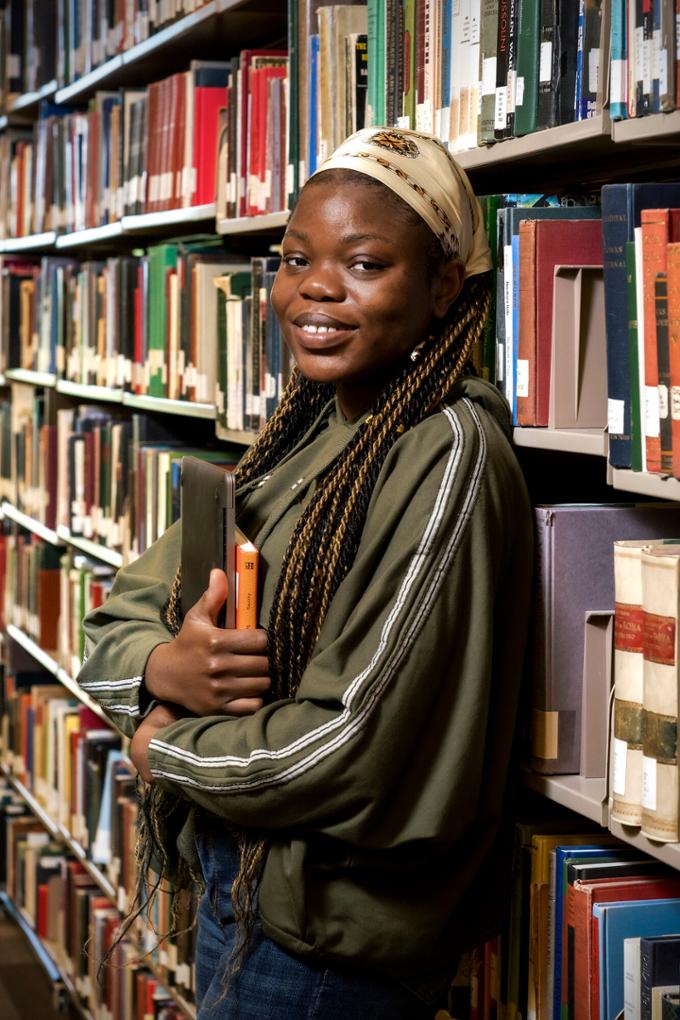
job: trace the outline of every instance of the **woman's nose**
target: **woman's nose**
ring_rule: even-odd
[[[310,267],[304,276],[301,287],[301,295],[313,301],[340,301],[344,299],[345,293],[344,285],[339,274],[329,267],[320,266],[316,267]]]

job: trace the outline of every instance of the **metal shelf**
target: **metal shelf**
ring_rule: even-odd
[[[115,726],[102,709],[77,683],[58,663],[49,653],[45,651],[31,638],[19,628],[12,624],[7,624],[5,629],[8,636],[18,644],[45,669],[57,678],[62,685],[78,700],[97,715],[112,729],[116,730]]]
[[[56,249],[70,249],[81,247],[100,242],[118,239],[123,233],[123,226],[121,221],[116,221],[100,226],[62,234],[56,238]]]
[[[623,841],[651,856],[676,869],[680,869],[680,843],[662,843],[651,840],[634,827],[625,826],[613,819],[609,820],[609,829],[612,834]]]
[[[600,825],[606,827],[608,820],[607,787],[607,779],[586,779],[579,775],[542,775],[526,767],[521,770],[524,784],[534,791],[569,809],[586,817]]]
[[[507,139],[454,154],[456,161],[467,171],[504,165],[511,162],[528,160],[546,162],[561,158],[565,149],[574,154],[582,150],[584,155],[604,151],[611,146],[611,123],[608,113],[604,112],[593,118],[542,130],[520,137]]]
[[[290,211],[281,211],[253,217],[225,218],[217,219],[217,232],[222,235],[247,234],[262,231],[279,231],[284,229],[290,215]]]
[[[656,142],[661,143],[667,143],[675,140],[680,141],[680,109],[667,113],[660,113],[649,116],[613,121],[612,126],[612,136],[615,143],[641,143],[648,144]]]
[[[513,432],[515,445],[523,447],[606,457],[608,452],[607,435],[602,429],[589,429],[585,430],[567,429],[550,429],[538,427],[516,427]]]
[[[216,416],[216,410],[214,404],[202,403],[126,393],[123,397],[123,405],[136,409],[167,413],[210,420],[214,420]]]
[[[246,430],[236,430],[226,429],[219,426],[216,429],[216,435],[218,439],[240,445],[247,446],[251,445],[257,437],[258,433]]]
[[[611,468],[611,484],[615,489],[666,500],[680,500],[680,480],[670,476],[665,476],[623,469]]]
[[[116,900],[116,893],[114,888],[102,871],[88,858],[83,848],[73,838],[66,828],[54,820],[25,786],[11,772],[4,763],[0,762],[0,770],[6,777],[19,795],[25,802],[31,811],[52,836],[67,845],[69,849],[85,868],[90,876],[104,894],[115,904]]]
[[[40,101],[55,94],[57,90],[57,82],[53,79],[42,86],[36,91],[22,94],[9,106],[7,113],[10,115],[38,105]]]
[[[63,540],[58,537],[56,530],[50,529],[41,522],[19,510],[7,501],[3,501],[1,507],[3,516],[12,520],[45,541],[53,545],[59,545],[63,544]]]
[[[61,525],[57,527],[57,533],[58,537],[68,544],[92,557],[108,564],[119,569],[123,564],[123,559],[122,554],[96,542],[81,536],[73,536],[65,526]]]
[[[28,252],[54,247],[57,237],[56,231],[47,231],[39,233],[13,238],[6,238],[0,241],[0,254],[6,254]]]
[[[109,387],[78,383],[68,380],[58,379],[56,383],[57,392],[67,395],[94,401],[103,402],[122,403],[124,395],[122,390]]]
[[[13,368],[5,371],[5,379],[11,382],[20,382],[35,386],[54,387],[56,383],[56,376],[54,373],[40,372],[28,369]]]
[[[180,226],[215,219],[215,203],[210,203],[202,205],[191,206],[141,214],[132,216],[124,216],[121,222],[123,234],[139,234],[170,226]]]

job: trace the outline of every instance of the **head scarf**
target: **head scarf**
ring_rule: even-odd
[[[492,268],[491,259],[480,206],[465,172],[457,164],[440,141],[432,135],[408,130],[375,127],[362,129],[349,137],[316,169],[315,174],[335,168],[349,169],[377,179],[393,191],[419,214],[439,239],[447,255],[460,257],[464,263],[466,277],[485,272]]]

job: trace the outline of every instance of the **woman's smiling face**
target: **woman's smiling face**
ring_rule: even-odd
[[[380,202],[380,191],[370,184],[319,182],[303,191],[289,223],[283,242],[282,262],[272,292],[272,302],[286,342],[302,374],[310,380],[335,385],[342,410],[350,418],[368,409],[398,366],[430,330],[433,319],[444,315],[451,302],[451,286],[442,286],[440,275],[428,280],[427,253],[432,236],[425,224],[394,215],[392,202]],[[454,297],[462,281],[462,270],[457,269]]]

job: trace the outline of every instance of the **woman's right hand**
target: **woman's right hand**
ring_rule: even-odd
[[[250,715],[263,706],[263,699],[270,687],[266,632],[262,629],[250,630],[225,629],[217,626],[216,621],[227,597],[227,580],[223,570],[211,570],[209,586],[200,599],[185,616],[180,632],[171,642],[158,645],[148,658],[144,678],[147,691],[156,699],[182,706],[198,716],[217,715]]]

